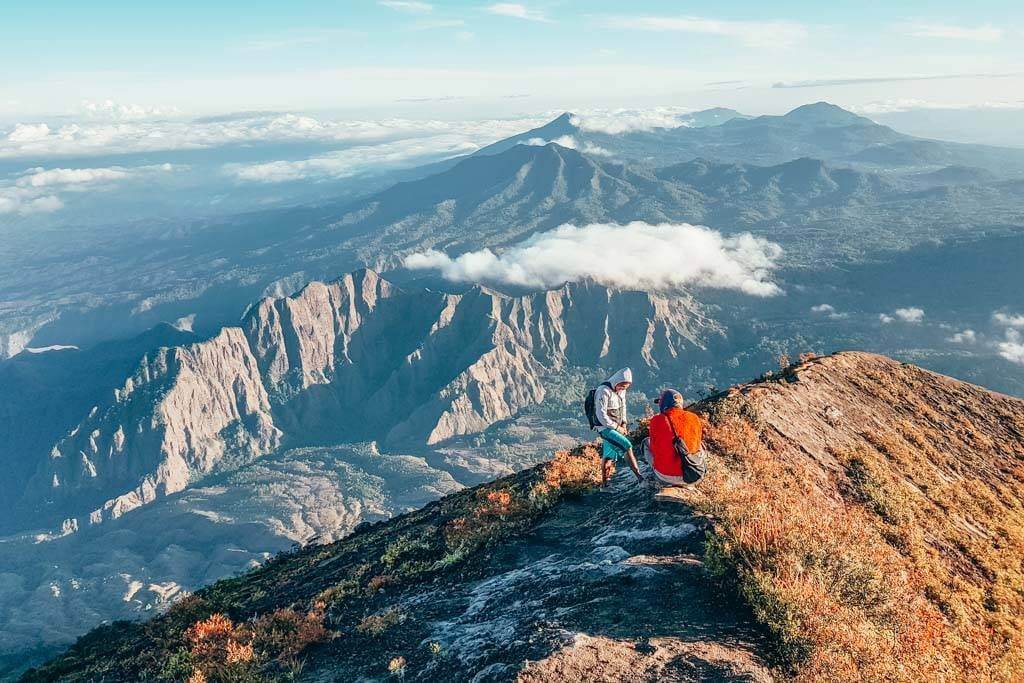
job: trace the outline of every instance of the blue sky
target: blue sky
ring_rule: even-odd
[[[463,116],[590,106],[632,106],[658,104],[727,105],[751,111],[779,111],[806,100],[829,99],[853,107],[899,99],[975,106],[1024,100],[1024,3],[1016,2],[761,2],[621,2],[556,0],[513,3],[382,0],[268,2],[264,0],[151,3],[109,1],[28,3],[6,2],[0,32],[0,114],[8,119],[77,112],[84,102],[114,102],[199,114],[247,109],[342,110],[381,115]],[[803,84],[829,82],[804,88],[772,88],[775,83]]]

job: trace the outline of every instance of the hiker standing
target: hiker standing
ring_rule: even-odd
[[[626,392],[632,383],[632,373],[630,368],[622,368],[594,390],[593,404],[595,409],[593,419],[603,440],[602,457],[602,487],[606,486],[613,463],[626,456],[628,464],[639,482],[642,479],[627,431]]]
[[[706,459],[704,455],[702,440],[702,427],[699,416],[684,409],[682,395],[678,392],[670,389],[663,392],[658,400],[660,413],[651,418],[649,425],[649,437],[643,441],[643,455],[651,466],[658,481],[673,486],[696,483],[704,476],[706,469]]]

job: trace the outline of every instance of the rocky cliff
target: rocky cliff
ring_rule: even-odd
[[[1020,645],[1024,500],[1024,402],[877,356],[847,352],[798,364],[694,405],[704,422],[710,465],[709,477],[668,504],[622,473],[605,493],[592,490],[598,478],[597,453],[584,445],[538,468],[446,497],[417,512],[359,530],[345,540],[280,556],[249,574],[212,585],[148,624],[104,626],[25,680],[134,680],[155,674],[174,681],[202,675],[205,680],[339,680],[382,679],[506,681],[673,680],[1019,680],[1024,668]]]
[[[188,484],[217,469],[231,468],[278,448],[282,437],[271,416],[269,399],[245,335],[238,328],[227,328],[211,340],[183,347],[163,348],[143,360],[137,369],[113,395],[108,405],[94,407],[86,419],[54,446],[38,487],[49,485],[49,501],[56,506],[70,498],[77,505],[97,505],[88,517],[93,524],[107,517],[117,517],[158,497],[183,490]]]
[[[458,436],[477,433],[545,399],[544,377],[567,366],[606,367],[629,364],[652,372],[676,367],[689,355],[700,353],[707,336],[718,332],[691,298],[612,290],[589,284],[570,284],[555,290],[514,298],[479,286],[458,295],[424,289],[402,290],[366,269],[327,283],[313,282],[291,297],[267,297],[247,309],[239,327],[225,328],[214,338],[185,346],[164,348],[147,355],[129,378],[54,446],[36,474],[22,505],[39,512],[32,518],[54,525],[67,518],[67,529],[121,515],[160,496],[177,492],[213,472],[233,469],[282,446],[380,440],[389,445],[439,444]]]

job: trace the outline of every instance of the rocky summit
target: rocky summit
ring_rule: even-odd
[[[662,502],[623,472],[600,491],[597,452],[586,443],[533,469],[444,497],[418,511],[359,529],[343,540],[279,555],[258,569],[199,591],[148,623],[101,626],[51,663],[25,673],[24,681],[245,680],[592,680],[924,680],[959,679],[1018,680],[1024,666],[1021,656],[1024,481],[1024,402],[868,353],[844,353],[802,361],[693,405],[703,419],[710,466],[708,477],[672,502]]]

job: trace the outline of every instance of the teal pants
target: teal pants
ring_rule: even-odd
[[[599,433],[603,440],[602,459],[619,460],[632,446],[632,444],[627,436],[616,430],[609,428],[603,428]]]

